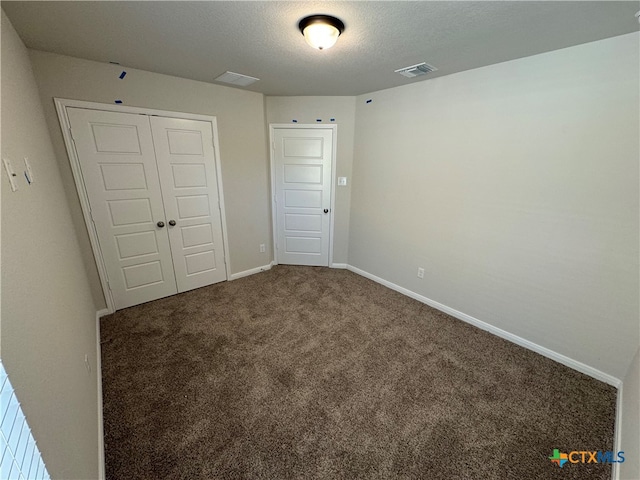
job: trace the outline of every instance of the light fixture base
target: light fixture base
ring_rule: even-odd
[[[329,48],[335,44],[338,38],[345,29],[344,23],[338,18],[328,15],[313,15],[301,19],[298,26],[308,44],[314,48],[321,50]]]

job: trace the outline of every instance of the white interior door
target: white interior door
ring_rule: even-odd
[[[171,247],[172,256],[178,291],[180,292],[227,280],[221,217],[211,122],[154,116],[150,118]]]
[[[150,124],[148,116],[68,107],[67,111],[75,145],[98,238],[116,308],[119,309],[177,293],[177,289],[162,199]]]
[[[331,191],[333,143],[333,130],[314,128],[273,128],[273,161],[275,188],[276,216],[276,250],[278,263],[296,265],[329,266]]]

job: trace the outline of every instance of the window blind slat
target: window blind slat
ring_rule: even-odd
[[[27,473],[27,478],[31,479],[35,477],[36,472],[37,468],[38,457],[39,455],[36,447],[33,453],[31,457],[31,458],[28,459],[27,468],[24,469]]]
[[[36,449],[35,443],[32,438],[30,438],[26,449],[24,458],[22,463],[26,467],[23,469],[23,473],[27,479],[29,475],[29,471],[32,461],[33,456],[34,458],[34,453]]]
[[[0,465],[0,478],[9,478],[10,470],[12,466],[13,462],[13,459],[10,454],[6,454],[8,455],[3,455],[3,460],[1,464]]]
[[[28,438],[30,437],[31,433],[26,421],[22,424],[22,431],[17,446],[15,455],[15,459],[19,465],[24,465],[24,459],[28,444]]]
[[[50,478],[36,443],[12,386],[0,360],[0,479],[15,480],[49,480]]]

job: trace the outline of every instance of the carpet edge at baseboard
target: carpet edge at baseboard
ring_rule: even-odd
[[[622,385],[622,380],[588,365],[535,343],[462,312],[398,285],[347,263],[347,270],[364,277],[436,309],[506,340],[542,355],[586,375],[620,389]]]

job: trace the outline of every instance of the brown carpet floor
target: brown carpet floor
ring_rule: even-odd
[[[555,447],[566,453],[573,450],[613,450],[616,389],[476,328],[350,272],[323,268],[278,266],[269,271],[231,282],[226,282],[116,312],[101,321],[104,410],[107,479],[161,479],[564,479],[612,478],[610,465],[567,464],[561,469],[548,460]]]

